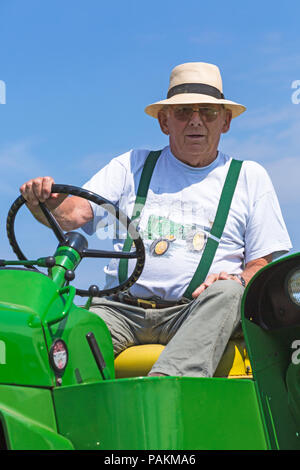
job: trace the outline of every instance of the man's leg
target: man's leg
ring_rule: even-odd
[[[143,319],[143,313],[140,308],[132,307],[104,298],[92,302],[89,310],[99,316],[106,324],[111,334],[114,350],[114,355],[116,356],[128,347],[137,344],[136,337],[134,332]]]
[[[178,322],[170,328],[169,333],[171,338],[158,360],[151,369],[150,374],[159,374],[181,376],[199,376],[212,377],[222,356],[231,334],[240,320],[240,303],[244,289],[238,282],[231,280],[219,280],[206,289],[188,308],[183,310],[183,320],[178,329],[174,331],[178,326]]]

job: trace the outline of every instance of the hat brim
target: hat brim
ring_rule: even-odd
[[[246,109],[246,107],[238,103],[229,100],[223,99],[217,99],[208,95],[183,93],[184,94],[177,94],[170,98],[148,105],[145,109],[145,113],[155,118],[159,117],[158,116],[158,112],[166,105],[192,104],[222,104],[228,109],[232,110],[232,118],[236,117],[243,113]]]

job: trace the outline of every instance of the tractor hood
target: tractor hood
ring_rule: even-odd
[[[1,325],[0,334],[0,383],[49,387],[54,385],[54,377],[49,365],[48,352],[42,322],[45,315],[50,311],[62,310],[63,306],[62,298],[58,295],[54,284],[46,275],[34,270],[10,268],[1,268],[0,273],[0,321]]]

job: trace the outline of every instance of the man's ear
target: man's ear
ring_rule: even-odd
[[[158,119],[160,126],[161,129],[164,134],[169,135],[168,120],[167,112],[162,110],[158,112]]]
[[[225,133],[229,131],[232,118],[232,111],[228,109],[225,109],[224,123],[222,129],[222,133]]]

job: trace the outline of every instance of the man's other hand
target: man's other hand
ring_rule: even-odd
[[[192,293],[192,298],[196,298],[206,289],[216,281],[219,280],[234,280],[238,282],[242,285],[242,283],[240,279],[236,276],[223,271],[224,272],[210,274],[202,284]]]

